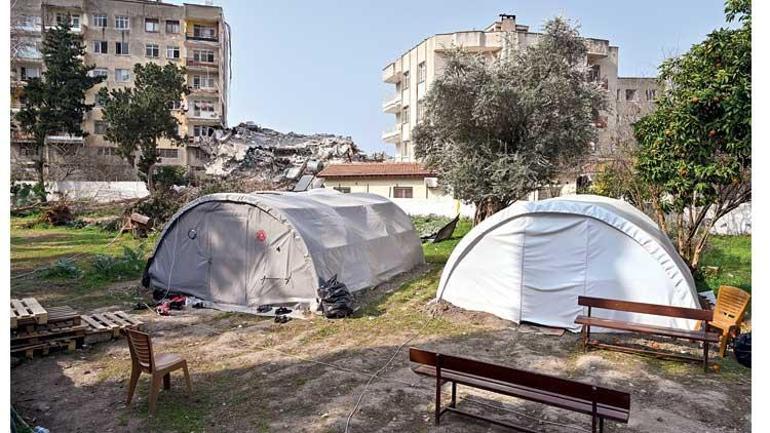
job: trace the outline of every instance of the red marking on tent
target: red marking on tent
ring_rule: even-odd
[[[257,238],[260,242],[264,242],[266,240],[267,236],[266,232],[263,230],[261,229],[257,231]]]

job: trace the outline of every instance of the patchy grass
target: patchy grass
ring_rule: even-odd
[[[37,216],[11,218],[11,297],[33,296],[57,304],[67,304],[77,308],[106,306],[129,301],[133,298],[129,294],[112,292],[104,289],[115,283],[139,278],[143,269],[138,262],[143,262],[154,244],[155,238],[137,239],[130,235],[107,231],[93,227],[79,228],[32,225]],[[136,260],[126,260],[127,256]]]
[[[712,236],[701,260],[701,272],[696,281],[699,291],[716,290],[721,285],[730,285],[751,292],[751,236]]]

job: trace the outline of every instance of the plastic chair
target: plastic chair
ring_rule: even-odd
[[[170,389],[170,372],[181,368],[184,374],[188,393],[192,391],[191,383],[186,360],[175,354],[160,354],[154,357],[150,335],[130,328],[125,329],[132,360],[132,369],[128,392],[127,405],[130,405],[139,378],[142,372],[150,373],[151,377],[151,385],[149,401],[149,409],[151,414],[155,414],[157,399],[162,381],[164,389]]]
[[[709,326],[719,329],[722,333],[720,341],[719,353],[721,357],[724,357],[728,340],[736,335],[740,332],[740,325],[742,322],[751,297],[749,293],[736,287],[728,286],[720,286],[714,311],[713,321],[709,323]]]

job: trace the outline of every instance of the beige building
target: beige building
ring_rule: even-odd
[[[435,35],[427,38],[387,65],[382,72],[382,81],[394,85],[394,92],[385,98],[382,108],[385,113],[394,114],[394,126],[382,134],[383,141],[395,145],[395,161],[415,161],[411,132],[423,115],[422,99],[436,78],[441,75],[445,66],[447,50],[457,47],[493,58],[498,58],[511,51],[524,49],[538,40],[540,33],[530,31],[529,26],[518,24],[514,15],[501,15],[499,19],[483,30],[464,31]],[[655,94],[656,82],[650,78],[628,78],[618,77],[618,63],[619,49],[603,39],[585,38],[588,48],[586,65],[592,78],[600,82],[608,92],[608,110],[598,117],[595,124],[599,131],[597,143],[593,146],[597,155],[609,155],[614,150],[618,126],[627,127],[629,123],[628,114],[635,111],[646,112],[651,108]],[[640,109],[628,108],[629,104]],[[626,122],[622,126],[617,122]]]
[[[83,35],[86,52],[84,63],[96,65],[92,73],[104,76],[106,81],[87,92],[86,101],[97,105],[85,118],[83,128],[89,135],[85,137],[71,137],[63,134],[49,137],[47,149],[50,170],[77,178],[93,180],[114,180],[133,176],[127,165],[115,156],[115,145],[104,139],[105,125],[96,95],[101,87],[116,88],[133,86],[133,66],[138,63],[174,63],[187,69],[187,82],[192,92],[174,108],[180,123],[180,135],[189,137],[186,144],[180,147],[166,141],[160,144],[161,164],[197,168],[202,167],[202,156],[199,152],[197,137],[209,133],[209,128],[226,126],[229,82],[230,32],[221,7],[191,4],[173,4],[149,0],[17,0],[12,3],[11,26],[11,53],[12,111],[17,111],[23,104],[22,90],[26,79],[42,74],[43,64],[41,51],[42,35],[46,28],[68,21],[74,31]],[[14,131],[12,138],[12,162],[17,176],[22,175],[34,150],[28,138]],[[76,171],[71,165],[86,166],[93,169]]]

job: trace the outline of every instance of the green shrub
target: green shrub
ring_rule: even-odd
[[[79,268],[74,260],[69,258],[61,258],[48,267],[41,269],[41,275],[45,278],[67,278],[74,279],[82,276],[82,272]]]
[[[98,276],[110,279],[119,279],[132,278],[138,276],[145,266],[144,251],[142,247],[134,249],[124,246],[122,256],[98,255],[92,260],[92,269]]]

